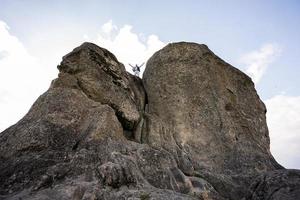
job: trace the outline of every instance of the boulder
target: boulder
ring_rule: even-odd
[[[258,177],[256,179],[252,184],[249,196],[248,196],[247,200],[266,200],[264,199],[273,200],[293,200],[300,199],[300,170],[291,169],[287,170],[278,170],[267,172],[262,174]]]
[[[251,79],[213,54],[206,46],[193,43],[179,43],[171,44],[154,54],[148,62],[143,80],[126,72],[125,68],[112,53],[91,43],[84,43],[65,56],[58,67],[60,72],[57,79],[53,80],[48,90],[38,98],[29,111],[19,122],[0,133],[0,199],[24,199],[102,199],[106,200],[131,199],[149,200],[154,199],[175,199],[226,200],[282,198],[298,199],[299,171],[283,169],[274,159],[270,153],[268,132],[265,120],[265,107],[256,93]]]
[[[227,177],[230,183],[232,176],[244,178],[254,176],[258,173],[282,168],[274,159],[270,152],[270,141],[265,117],[266,109],[264,103],[259,99],[251,79],[245,74],[227,63],[218,57],[205,45],[193,43],[180,42],[170,44],[157,52],[149,59],[143,77],[143,82],[148,97],[145,113],[145,121],[142,141],[156,148],[160,147],[168,151],[175,157],[181,168],[186,174],[193,174],[193,171],[199,171],[203,174],[221,175],[217,182]],[[230,187],[241,186],[233,182]]]

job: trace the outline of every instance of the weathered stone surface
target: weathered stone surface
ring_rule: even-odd
[[[107,104],[115,110],[117,115],[125,130],[132,131],[138,123],[140,118],[140,112],[143,108],[145,98],[144,97],[145,95],[143,90],[140,86],[138,78],[134,77],[126,72],[123,64],[119,63],[113,54],[108,51],[90,43],[85,43],[79,47],[76,48],[70,53],[65,56],[58,68],[61,74],[67,73],[73,75],[82,91],[91,99],[97,102],[101,102],[103,104]]]
[[[226,63],[215,55],[204,45],[189,43],[170,44],[153,55],[148,62],[143,79],[148,98],[148,108],[147,113],[150,123],[148,127],[149,132],[145,139],[148,144],[155,146],[161,146],[168,150],[176,152],[176,147],[190,156],[194,166],[198,169],[205,169],[218,173],[238,173],[263,171],[275,169],[279,167],[272,157],[269,151],[269,139],[265,116],[266,108],[256,93],[253,82],[248,76]]]
[[[266,109],[256,92],[253,83],[249,77],[237,69],[231,66],[216,56],[204,45],[183,42],[168,45],[154,54],[148,61],[143,80],[148,99],[146,114],[146,122],[143,141],[155,147],[161,147],[172,153],[178,159],[178,163],[182,163],[181,168],[189,174],[194,170],[226,176],[235,176],[239,174],[243,176],[281,168],[270,154],[269,147],[269,139],[265,116]]]
[[[273,170],[282,168],[273,158],[269,151],[269,141],[267,128],[265,122],[265,107],[258,97],[251,81],[247,76],[218,58],[205,46],[192,43],[181,43],[171,44],[155,54],[148,62],[143,83],[141,79],[126,72],[124,66],[107,50],[90,43],[84,43],[65,56],[58,68],[60,72],[47,91],[37,99],[26,116],[17,123],[0,134],[0,199],[105,199],[109,200],[130,199],[198,199],[202,200],[243,199],[268,199],[263,193],[272,194],[273,199],[284,197],[292,190],[289,199],[296,199],[300,171]]]
[[[300,199],[300,170],[295,170],[289,169],[291,170],[278,170],[264,173],[257,178],[252,185],[251,188],[249,197],[246,199],[251,200],[266,200],[264,199],[273,200],[293,200]]]

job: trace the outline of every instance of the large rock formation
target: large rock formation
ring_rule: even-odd
[[[147,128],[143,133],[147,134],[143,140],[153,146],[161,147],[172,153],[185,174],[193,174],[193,171],[201,172],[203,176],[213,182],[209,176],[212,172],[214,178],[220,173],[220,179],[230,179],[232,175],[237,176],[245,181],[257,173],[281,168],[270,154],[269,147],[269,136],[265,117],[266,109],[263,103],[259,98],[255,90],[254,85],[250,78],[242,72],[226,63],[211,52],[206,45],[201,45],[193,43],[177,43],[168,45],[153,55],[148,62],[143,79],[144,84],[148,97],[148,104],[146,112]],[[214,188],[219,189],[218,182]],[[232,188],[236,186],[226,185]]]
[[[256,200],[261,199],[299,199],[300,178],[299,170],[286,170],[275,161],[269,150],[269,139],[265,116],[266,108],[256,93],[251,79],[241,72],[223,61],[215,55],[204,45],[183,42],[168,45],[153,55],[148,62],[143,80],[126,72],[124,66],[107,50],[90,43],[84,43],[65,56],[58,68],[60,72],[57,79],[52,82],[48,91],[41,95],[24,118],[0,134],[0,199],[188,199],[234,199]]]

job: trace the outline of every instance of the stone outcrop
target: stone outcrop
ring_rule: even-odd
[[[223,178],[227,176],[251,177],[256,173],[283,168],[273,159],[269,149],[269,136],[265,117],[266,109],[256,92],[253,83],[249,77],[237,69],[231,66],[219,58],[204,45],[181,42],[183,43],[170,44],[153,55],[147,63],[147,67],[144,73],[143,81],[148,98],[148,104],[146,112],[147,128],[143,140],[152,146],[161,147],[171,153],[181,165],[181,169],[188,174],[193,174],[193,171],[200,171],[206,173],[220,174]]]
[[[181,199],[202,199],[206,200],[239,199],[251,200],[266,199],[299,199],[299,170],[286,170],[275,161],[270,152],[268,131],[265,118],[266,109],[256,92],[251,79],[213,54],[205,45],[181,42],[168,45],[153,55],[148,61],[143,80],[126,72],[124,65],[119,62],[116,57],[107,50],[90,43],[84,43],[65,56],[58,67],[60,73],[45,93],[38,98],[24,118],[0,134],[0,199]]]
[[[280,199],[289,200],[294,200],[299,199],[300,195],[300,189],[299,185],[300,181],[300,177],[299,170],[294,170],[290,169],[288,170],[279,170],[266,172],[262,174],[252,183],[251,188],[251,192],[246,200],[266,200],[264,199],[273,200],[282,200]]]

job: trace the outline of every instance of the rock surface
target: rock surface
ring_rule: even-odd
[[[299,199],[299,170],[285,170],[274,160],[269,150],[269,138],[265,118],[266,109],[256,93],[251,79],[213,54],[205,45],[181,42],[170,44],[153,55],[148,62],[143,80],[126,72],[124,65],[118,62],[117,58],[107,50],[90,43],[84,43],[65,56],[58,68],[60,72],[47,91],[37,99],[28,113],[19,122],[0,133],[0,199],[191,199],[217,200],[228,199]]]
[[[266,199],[271,200],[292,200],[299,199],[300,195],[300,189],[299,185],[300,181],[300,175],[299,170],[293,170],[280,170],[272,171],[264,173],[257,178],[252,184],[251,188],[251,192],[247,200],[264,200]]]
[[[269,150],[269,136],[265,117],[266,109],[263,103],[259,98],[255,90],[254,85],[250,78],[242,72],[226,63],[211,52],[206,45],[181,42],[183,43],[170,44],[153,55],[147,63],[147,67],[144,73],[143,81],[148,98],[148,104],[146,112],[146,120],[147,128],[142,132],[146,134],[142,140],[154,147],[161,147],[171,153],[181,165],[180,167],[186,174],[193,174],[193,171],[201,171],[201,173],[213,173],[213,177],[220,173],[220,179],[229,178],[233,175],[241,177],[244,181],[257,173],[282,168],[273,158]],[[214,185],[217,190],[220,186]]]

